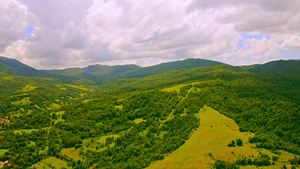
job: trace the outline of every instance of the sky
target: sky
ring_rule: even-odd
[[[141,66],[148,66],[164,62],[180,60],[188,58],[197,58],[213,60],[233,65],[247,65],[266,62],[281,59],[285,60],[292,59],[300,59],[300,0],[253,0],[249,1],[237,0],[164,0],[157,1],[141,0],[86,0],[82,1],[72,0],[0,0],[0,55],[18,60],[37,69],[59,69],[71,67],[83,67],[95,64],[117,65],[134,64]]]

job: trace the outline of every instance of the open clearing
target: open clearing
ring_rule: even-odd
[[[22,99],[23,100],[11,102],[12,105],[18,105],[22,104],[23,105],[30,104],[31,102],[29,97],[24,98]]]
[[[196,168],[212,168],[212,165],[216,160],[233,161],[242,155],[247,157],[252,156],[257,157],[260,151],[261,152],[270,156],[275,155],[268,151],[264,149],[254,149],[255,145],[248,143],[248,138],[254,136],[254,134],[247,132],[240,132],[237,124],[231,119],[221,114],[217,111],[209,107],[205,106],[195,115],[200,118],[200,125],[196,131],[192,135],[190,139],[183,145],[178,149],[166,157],[164,160],[155,162],[148,167],[150,169],[177,168],[193,169]],[[237,147],[230,147],[226,146],[232,141],[238,139],[243,139],[243,146]],[[289,153],[283,152],[284,155],[279,156],[279,161],[286,161],[293,158],[293,155]],[[267,167],[259,167],[260,168],[279,168],[284,165],[280,162],[276,162],[276,165]],[[241,168],[259,168],[254,166],[241,166]]]
[[[23,132],[26,133],[30,133],[34,131],[38,131],[38,129],[22,129],[18,130],[15,130],[13,131],[16,135],[17,133],[22,134]]]
[[[61,107],[62,106],[56,103],[51,103],[53,104],[49,105],[48,109],[56,109]]]
[[[0,155],[4,155],[8,150],[9,149],[0,149]]]
[[[23,132],[28,134],[29,133],[34,132],[32,131],[37,131],[40,129],[21,129],[19,130],[15,130],[13,131],[16,135],[17,133],[22,134]],[[52,127],[44,127],[46,128],[41,128],[44,130],[48,130]]]
[[[38,169],[51,168],[69,168],[66,162],[56,158],[57,157],[50,157],[48,158],[43,160],[36,164],[32,166],[32,168],[34,167]]]
[[[29,85],[26,85],[23,89],[22,87],[22,92],[25,92],[23,93],[31,91],[37,88],[37,87]]]
[[[67,86],[75,88],[86,91],[90,91],[91,93],[91,90],[84,87],[74,85],[66,84]]]
[[[75,160],[75,161],[80,160],[82,160],[81,156],[80,158],[80,153],[81,149],[79,148],[80,149],[75,149],[74,147],[72,148],[68,148],[62,149],[62,154],[67,156]]]
[[[175,92],[179,93],[181,88],[185,86],[189,85],[191,84],[180,84],[182,85],[178,85],[171,87],[162,89],[162,91],[169,92],[177,91]]]
[[[139,119],[135,119],[134,121],[137,125],[138,124],[142,122],[146,122],[148,120],[144,120],[143,118],[137,118]]]

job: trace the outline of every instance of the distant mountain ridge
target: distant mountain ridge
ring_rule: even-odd
[[[204,67],[209,66],[219,65],[224,63],[202,59],[186,59],[182,61],[169,62],[147,67],[140,67],[136,65],[130,64],[132,65],[117,65],[113,66],[101,65],[91,65],[87,67],[83,68],[70,68],[62,70],[47,70],[42,72],[53,73],[68,76],[79,77],[86,78],[92,80],[98,79],[105,80],[114,80],[122,78],[144,77],[150,75],[152,75],[171,70],[188,69]]]
[[[136,65],[132,64],[128,65],[116,65],[112,66],[104,65],[91,65],[87,67],[81,68],[70,68],[59,70],[37,70],[27,65],[22,63],[17,60],[4,57],[0,57],[0,72],[25,76],[34,77],[39,77],[54,78],[58,79],[63,82],[70,83],[82,79],[89,80],[94,83],[101,84],[105,81],[109,81],[119,79],[125,79],[149,76],[172,70],[187,69],[199,68],[203,67],[221,65],[233,66],[220,62],[202,59],[187,59],[179,61],[169,62],[147,67],[140,67]],[[300,60],[279,60],[266,63],[261,65],[259,64],[244,66],[236,66],[238,67],[251,72],[262,73],[290,74],[296,75],[300,75]]]

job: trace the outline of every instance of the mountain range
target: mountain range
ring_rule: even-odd
[[[33,77],[46,77],[59,79],[63,82],[70,82],[81,79],[85,79],[93,81],[97,84],[102,84],[103,81],[109,81],[119,79],[126,79],[130,78],[143,77],[160,73],[171,70],[188,69],[198,68],[223,64],[225,64],[220,62],[202,59],[187,59],[180,61],[169,62],[147,67],[141,67],[133,64],[127,65],[117,65],[113,66],[103,65],[91,65],[87,67],[81,68],[53,69],[55,70],[38,70],[24,64],[17,60],[4,57],[0,57],[0,71],[6,73],[19,75]],[[300,74],[300,60],[276,60],[278,61],[273,61],[263,64],[257,64],[245,66],[236,66],[246,70],[250,72],[261,73],[273,73],[277,74],[298,75]]]

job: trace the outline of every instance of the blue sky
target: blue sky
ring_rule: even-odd
[[[33,33],[35,32],[33,31],[37,30],[35,28],[31,26],[27,26],[27,27],[24,33],[25,33],[25,34],[22,39],[23,40],[25,40],[27,36]]]
[[[244,48],[244,43],[246,39],[257,39],[262,40],[264,37],[268,39],[269,41],[271,38],[271,36],[256,35],[249,35],[245,33],[241,34],[241,35],[243,39],[241,40],[239,40],[238,45],[238,49],[240,49]]]

